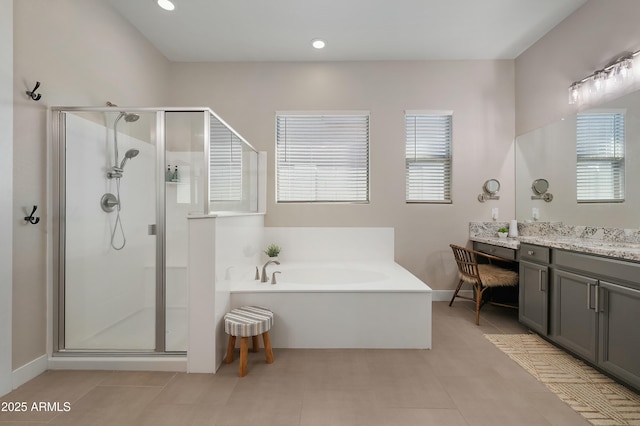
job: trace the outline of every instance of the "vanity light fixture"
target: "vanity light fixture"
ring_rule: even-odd
[[[326,45],[326,41],[322,39],[317,38],[312,40],[312,46],[316,49],[323,49]]]
[[[165,10],[169,11],[173,11],[175,8],[175,6],[173,2],[169,0],[157,0],[156,2],[158,6]]]
[[[626,87],[632,85],[637,77],[640,82],[640,50],[630,54],[625,54],[602,69],[594,71],[592,74],[578,81],[572,83],[568,88],[569,104],[576,104],[589,103],[605,95],[609,95],[622,90]]]

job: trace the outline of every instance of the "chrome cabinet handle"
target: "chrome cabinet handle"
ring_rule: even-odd
[[[535,253],[533,250],[529,250],[528,252],[527,250],[527,254],[532,256],[536,254]]]
[[[587,309],[590,310],[591,308],[591,283],[587,282]]]
[[[543,275],[543,271],[542,269],[538,269],[537,271],[538,275],[537,280],[538,278],[539,290],[541,292],[543,291],[542,286]]]

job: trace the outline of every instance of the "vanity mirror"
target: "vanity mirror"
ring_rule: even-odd
[[[573,115],[516,138],[515,149],[516,179],[516,219],[521,222],[532,221],[536,209],[539,222],[560,221],[569,225],[583,225],[628,228],[640,228],[640,90],[580,113],[624,113],[625,150],[622,164],[625,188],[622,202],[578,202],[577,181],[577,153],[576,149],[577,127],[577,115]],[[548,188],[548,182],[553,182],[553,202],[541,203]],[[591,167],[608,167],[594,163]]]
[[[483,193],[478,195],[478,201],[483,202],[489,200],[497,200],[500,198],[497,194],[500,188],[500,182],[496,179],[490,179],[484,182],[483,189]]]
[[[534,194],[531,198],[533,200],[542,199],[547,202],[551,202],[553,199],[553,195],[547,192],[549,187],[549,182],[545,179],[537,179],[533,181],[531,188]]]

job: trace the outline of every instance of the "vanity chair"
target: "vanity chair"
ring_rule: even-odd
[[[518,286],[519,280],[518,273],[505,267],[498,266],[498,264],[514,264],[517,262],[511,260],[505,259],[455,245],[450,243],[458,268],[458,273],[460,280],[449,304],[451,306],[456,297],[475,301],[476,309],[476,325],[479,325],[480,310],[484,303],[488,302],[498,306],[513,308],[517,309],[517,305],[513,305],[495,302],[490,301],[490,293],[492,288],[499,287],[513,287]],[[464,282],[472,285],[474,297],[469,297],[458,294]],[[478,258],[484,259],[487,263],[478,263]],[[484,293],[489,290],[487,295]]]

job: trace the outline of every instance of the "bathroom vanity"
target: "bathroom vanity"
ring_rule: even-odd
[[[593,365],[635,388],[640,390],[640,244],[607,242],[599,240],[561,236],[523,236],[511,242],[518,245],[517,249],[504,247],[505,243],[496,238],[494,246],[490,237],[472,237],[474,249],[499,256],[505,249],[508,256],[514,256],[519,262],[520,285],[519,290],[519,320],[532,330]]]

